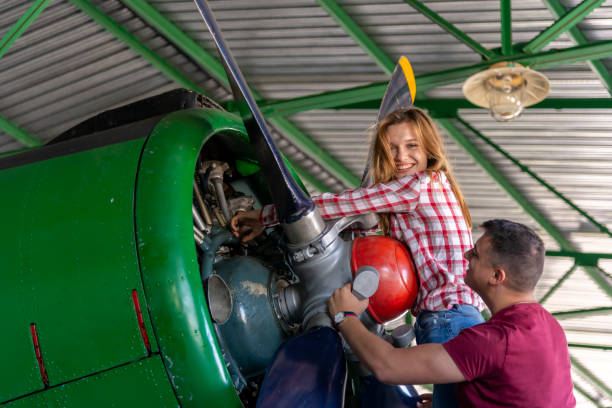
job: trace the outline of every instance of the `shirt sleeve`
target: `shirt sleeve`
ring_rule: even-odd
[[[268,204],[263,207],[259,219],[260,223],[266,228],[274,226],[279,224],[278,218],[277,218],[275,206],[272,204]]]
[[[379,213],[386,213],[391,212],[398,213],[414,211],[419,201],[420,189],[420,180],[418,176],[412,175],[386,183],[378,183],[368,187],[359,187],[336,194],[332,193],[325,193],[311,198],[320,211],[324,219],[332,219],[347,216],[374,212]],[[263,207],[260,217],[260,222],[267,228],[278,224],[278,220],[274,205],[270,204]]]
[[[328,219],[339,218],[345,216],[375,212],[380,213],[386,213],[391,212],[398,213],[414,211],[419,201],[420,187],[419,177],[413,175],[386,183],[378,183],[368,187],[351,189],[338,194],[326,193],[313,197],[314,204],[320,209],[323,218]]]
[[[468,381],[492,374],[501,369],[505,361],[507,345],[507,337],[504,330],[500,327],[485,323],[483,323],[463,330],[454,338],[442,344],[443,346]]]

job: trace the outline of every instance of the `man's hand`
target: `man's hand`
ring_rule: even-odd
[[[419,396],[421,400],[421,402],[417,402],[417,408],[431,408],[432,406],[433,394],[431,393],[424,393]]]
[[[368,298],[360,301],[352,294],[351,290],[352,284],[347,282],[343,287],[336,289],[328,301],[328,307],[330,315],[333,318],[337,313],[349,311],[353,312],[358,316],[368,307]]]
[[[265,228],[259,221],[261,210],[253,210],[246,212],[241,212],[235,215],[230,221],[230,227],[233,234],[243,242],[251,240],[261,234]]]

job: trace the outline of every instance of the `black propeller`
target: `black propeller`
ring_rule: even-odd
[[[203,0],[194,0],[217,46],[219,52],[223,60],[225,69],[231,86],[234,98],[237,103],[256,155],[265,175],[270,179],[271,194],[277,210],[279,221],[285,224],[291,224],[299,220],[314,209],[314,205],[312,201],[298,186],[288,170],[271,137],[262,115],[223,37],[208,5]]]

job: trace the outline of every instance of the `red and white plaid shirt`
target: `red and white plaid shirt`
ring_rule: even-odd
[[[470,304],[482,311],[484,305],[482,299],[464,283],[465,272],[468,263],[463,254],[473,246],[471,233],[462,214],[460,206],[444,173],[435,173],[431,176],[425,171],[383,184],[379,183],[366,188],[357,188],[337,194],[327,193],[311,198],[326,220],[352,215],[373,212],[390,214],[390,236],[404,243],[410,250],[420,281],[419,294],[411,312],[416,316],[422,310],[435,311],[450,309],[453,304]],[[270,226],[278,223],[274,206],[269,204],[263,208],[260,219],[263,225]]]

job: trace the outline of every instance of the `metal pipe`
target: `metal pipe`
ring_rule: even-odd
[[[193,182],[193,186],[195,197],[203,217],[204,217],[204,221],[207,225],[212,227],[213,223],[212,218],[205,203],[198,186],[195,180]]]
[[[206,227],[203,221],[194,204],[192,204],[192,213],[196,226],[202,231],[206,230]]]
[[[226,219],[221,210],[217,207],[213,207],[213,212],[216,218],[221,226],[226,226],[228,221]]]
[[[194,225],[193,227],[194,235],[199,238],[202,239],[204,238],[204,234]]]
[[[222,179],[216,178],[212,180],[217,197],[223,215],[227,221],[226,222],[230,220],[231,218],[230,212],[224,192],[223,187],[223,183]]]

